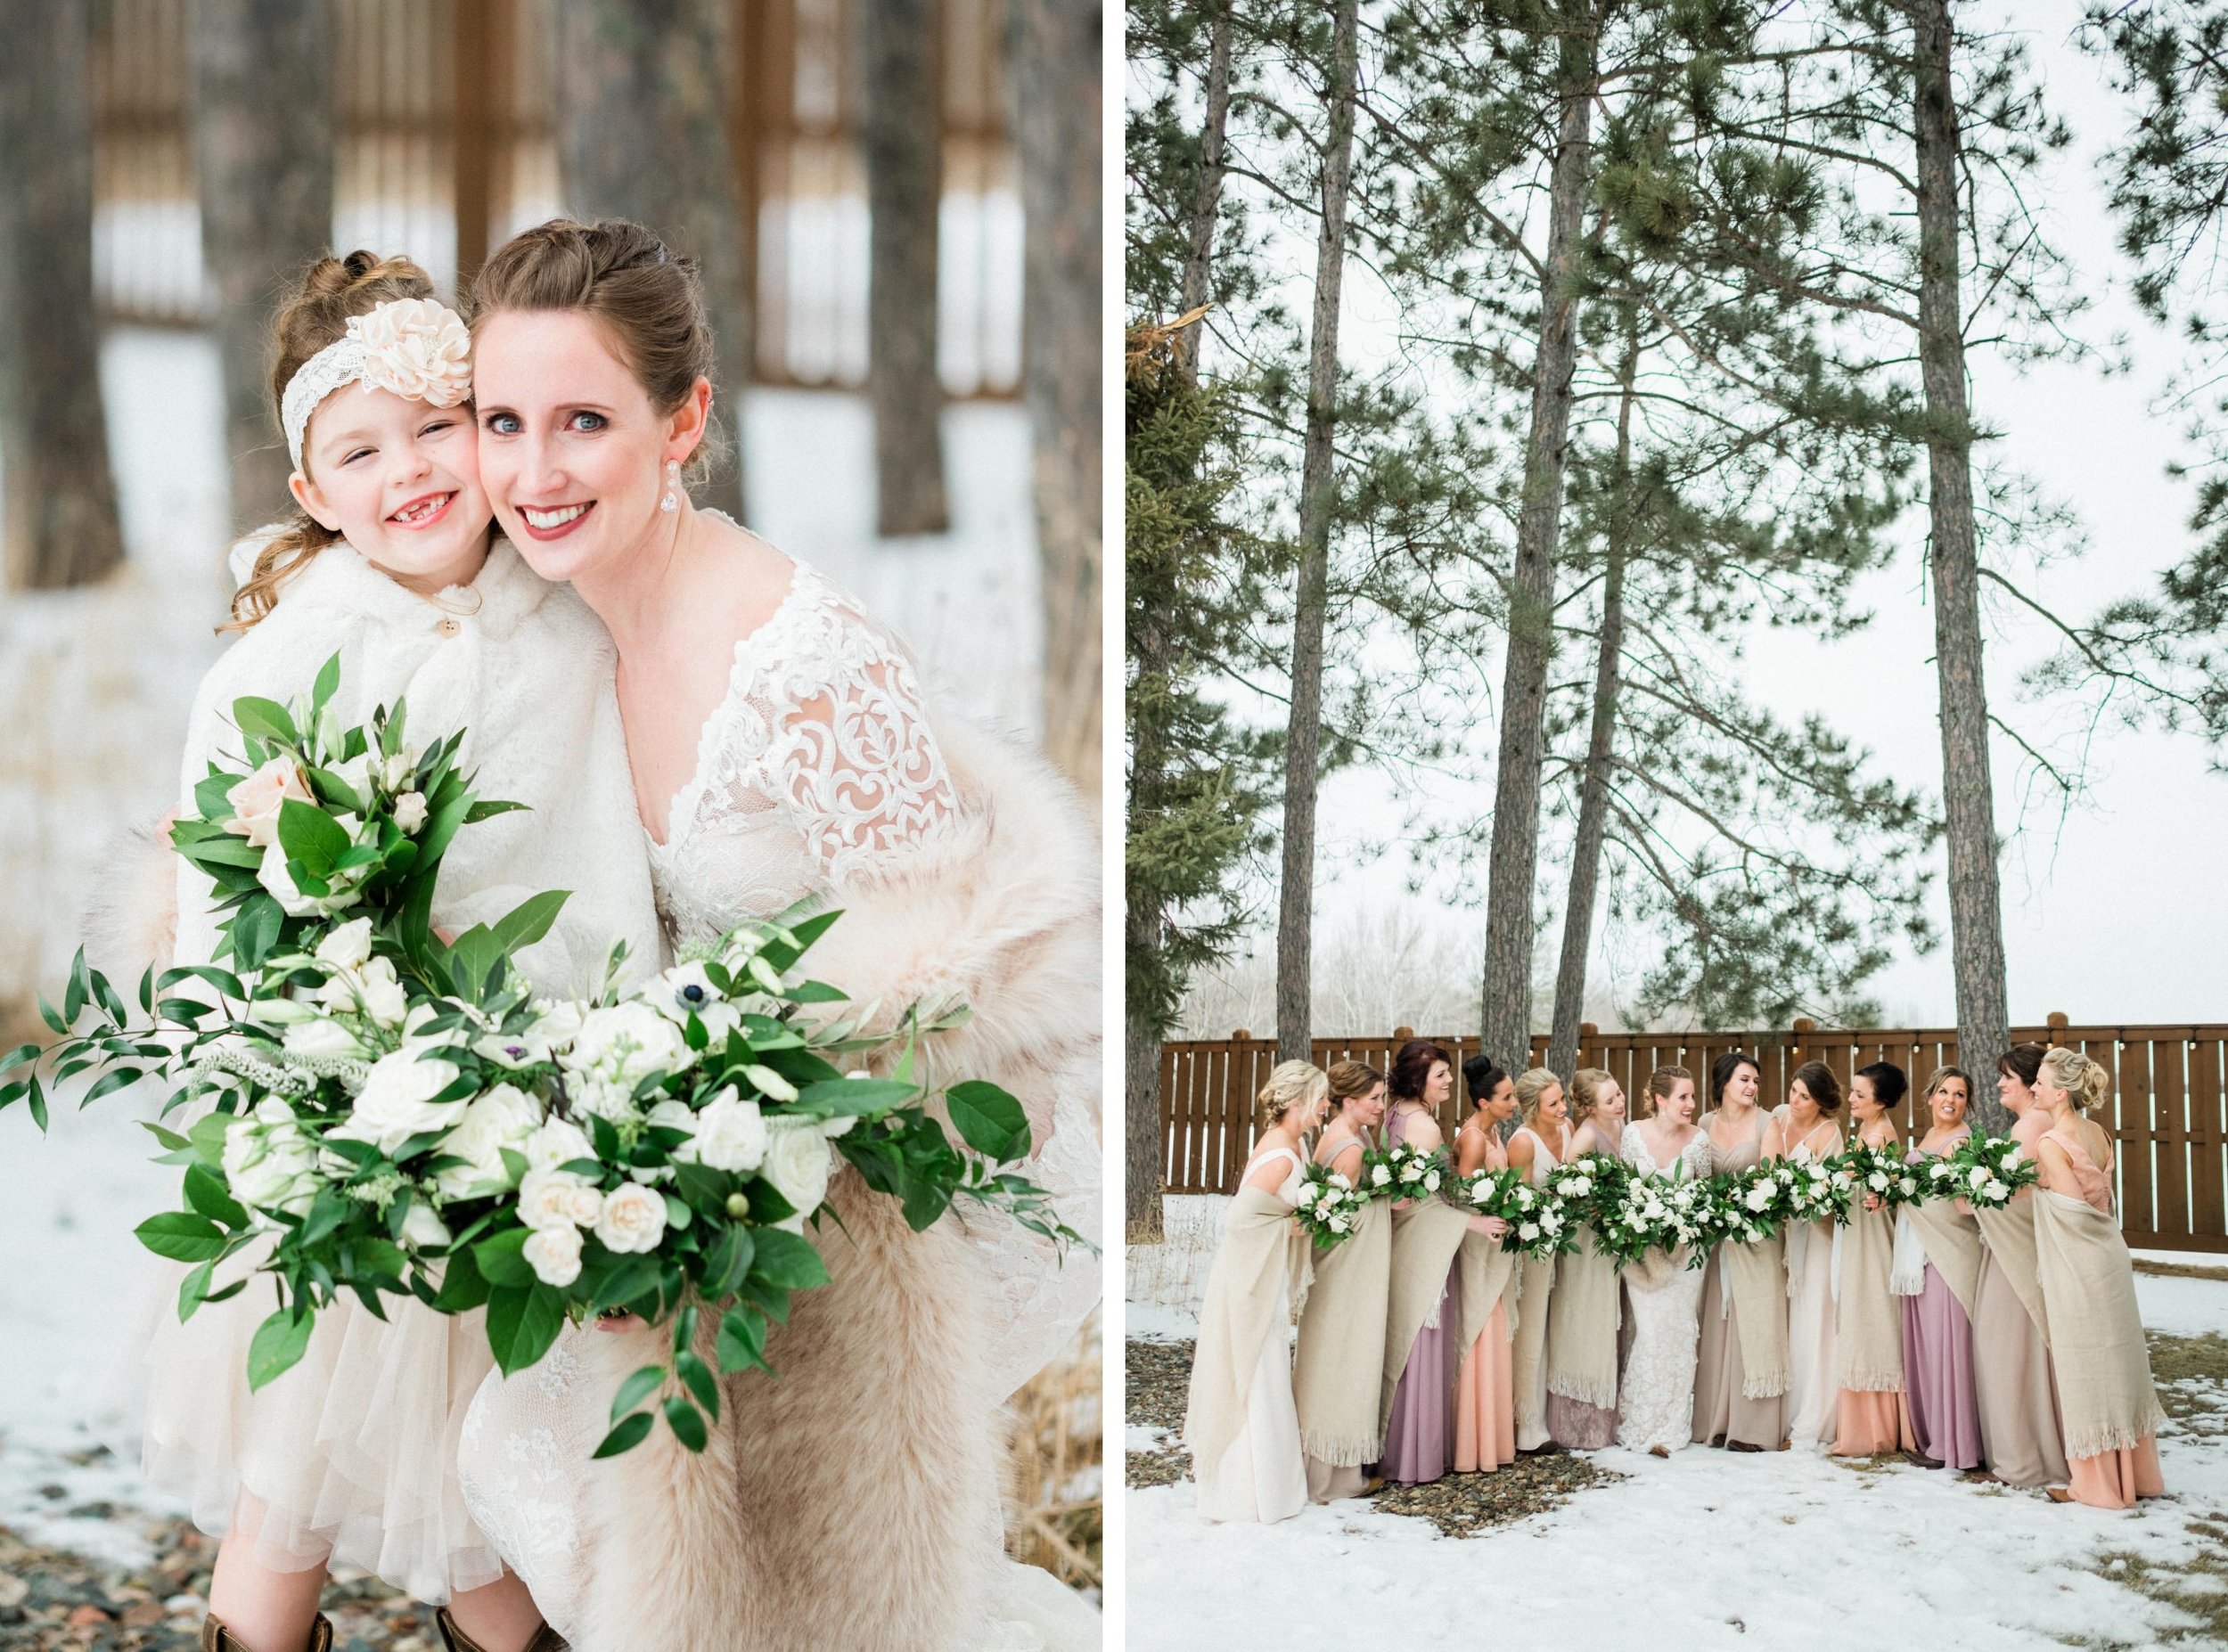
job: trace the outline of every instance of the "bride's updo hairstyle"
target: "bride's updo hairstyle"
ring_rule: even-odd
[[[651,230],[626,219],[606,218],[589,224],[557,218],[520,233],[497,250],[482,267],[473,284],[470,320],[475,336],[488,316],[504,311],[577,311],[593,318],[661,418],[672,414],[686,402],[699,380],[712,380],[716,352],[696,260],[672,253]],[[700,478],[723,448],[716,424],[708,423],[704,438],[687,462],[684,473],[691,482]]]
[[[1659,1103],[1672,1095],[1679,1081],[1692,1082],[1692,1075],[1683,1066],[1671,1065],[1657,1068],[1651,1075],[1647,1086],[1651,1115],[1658,1112]]]
[[[1452,1067],[1451,1058],[1442,1047],[1425,1039],[1411,1039],[1401,1046],[1395,1057],[1388,1080],[1389,1094],[1396,1100],[1421,1100],[1433,1067],[1441,1062]]]
[[[2109,1075],[2101,1065],[2082,1053],[2062,1046],[2052,1046],[2039,1061],[2039,1071],[2057,1087],[2067,1092],[2069,1102],[2080,1113],[2090,1113],[2106,1099],[2109,1090]]]
[[[1293,1109],[1306,1108],[1327,1093],[1329,1081],[1323,1072],[1308,1061],[1295,1059],[1283,1062],[1275,1067],[1257,1096],[1261,1127],[1266,1129],[1278,1125]]]
[[[1544,1067],[1536,1067],[1528,1070],[1516,1079],[1514,1088],[1519,1114],[1528,1123],[1534,1119],[1542,1097],[1547,1091],[1561,1087],[1561,1079],[1552,1071]]]
[[[1791,1076],[1793,1080],[1802,1083],[1823,1116],[1831,1116],[1839,1111],[1843,1099],[1839,1082],[1830,1067],[1823,1063],[1814,1061],[1802,1064]]]
[[[435,286],[422,267],[405,258],[385,258],[359,249],[343,258],[328,254],[310,264],[274,321],[275,356],[270,382],[274,421],[282,424],[284,390],[306,363],[345,335],[350,320],[389,301],[435,299]],[[343,536],[321,525],[297,505],[278,533],[259,549],[250,576],[232,598],[232,619],[221,631],[245,631],[258,623],[274,608],[282,584]],[[307,454],[300,468],[308,475]]]

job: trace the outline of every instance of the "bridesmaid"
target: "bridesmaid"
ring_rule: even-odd
[[[1839,1380],[1832,1454],[1864,1457],[1912,1446],[1910,1422],[1904,1395],[1901,1314],[1890,1284],[1894,1243],[1894,1220],[1876,1198],[1866,1197],[1852,1213],[1836,1239],[1839,1254],[1836,1323]],[[1858,1141],[1873,1148],[1894,1148],[1900,1139],[1889,1112],[1907,1092],[1907,1079],[1896,1064],[1880,1060],[1858,1070],[1850,1082],[1850,1110]]]
[[[1552,1443],[1545,1419],[1548,1331],[1557,1267],[1556,1259],[1526,1257],[1521,1259],[1518,1322],[1514,1341],[1514,1390],[1517,1411],[1517,1450],[1529,1453]],[[1544,1068],[1532,1068],[1516,1081],[1513,1092],[1523,1122],[1508,1143],[1508,1163],[1540,1188],[1570,1154],[1570,1133],[1562,1086],[1557,1075]]]
[[[1820,1449],[1831,1439],[1837,1386],[1834,1305],[1831,1281],[1832,1225],[1830,1219],[1790,1223],[1784,1232],[1790,1304],[1789,1382],[1786,1402],[1789,1435],[1793,1443]],[[1823,1063],[1809,1062],[1799,1067],[1790,1081],[1788,1101],[1773,1114],[1764,1149],[1765,1158],[1806,1165],[1831,1157],[1842,1150],[1843,1140],[1836,1117],[1843,1102],[1838,1078]]]
[[[1549,1319],[1545,1415],[1550,1437],[1566,1448],[1592,1451],[1615,1443],[1618,1342],[1621,1327],[1621,1284],[1616,1258],[1600,1250],[1597,1234],[1590,1223],[1580,1228],[1577,1248],[1560,1257]],[[1593,1155],[1616,1159],[1625,1124],[1626,1099],[1613,1076],[1601,1068],[1579,1068],[1571,1078],[1569,1109],[1574,1127],[1569,1156],[1573,1163]]]
[[[2051,1120],[2037,1149],[2039,1179],[2035,1202],[2039,1273],[2059,1381],[2071,1490],[2051,1490],[2052,1498],[2122,1510],[2164,1492],[2154,1434],[2163,1414],[2157,1397],[2134,1288],[2132,1262],[2113,1211],[2111,1139],[2102,1126],[2084,1116],[2105,1099],[2109,1080],[2101,1065],[2069,1049],[2053,1046],[2042,1061],[2033,1091]]]
[[[1782,1239],[1777,1237],[1716,1247],[1707,1265],[1702,1296],[1692,1441],[1741,1452],[1776,1451],[1785,1443],[1785,1396],[1788,1386],[1787,1283]],[[1757,1104],[1761,1072],[1754,1057],[1736,1050],[1719,1056],[1710,1072],[1711,1110],[1702,1122],[1710,1147],[1711,1174],[1743,1173],[1760,1162],[1771,1121]]]
[[[1334,1247],[1315,1254],[1315,1275],[1299,1322],[1292,1379],[1309,1499],[1317,1502],[1366,1494],[1372,1488],[1361,1466],[1380,1454],[1378,1407],[1390,1273],[1392,1212],[1386,1201],[1373,1200],[1364,1207],[1356,1231]],[[1348,1060],[1334,1064],[1328,1075],[1332,1114],[1315,1149],[1314,1160],[1359,1185],[1363,1157],[1388,1105],[1384,1075],[1362,1062]]]
[[[1904,1384],[1916,1460],[1922,1466],[1972,1470],[1981,1463],[1981,1440],[1974,1376],[1971,1313],[1983,1252],[1972,1208],[1962,1199],[1928,1199],[1898,1212],[1894,1288],[1903,1300]],[[1945,1157],[1971,1133],[1965,1121],[1971,1089],[1970,1077],[1958,1067],[1944,1067],[1932,1075],[1924,1092],[1930,1127],[1908,1157],[1913,1164]]]
[[[1301,1177],[1300,1135],[1322,1121],[1328,1096],[1326,1075],[1309,1063],[1293,1060],[1276,1066],[1257,1098],[1264,1129],[1229,1209],[1206,1290],[1183,1436],[1193,1460],[1199,1514],[1208,1520],[1274,1522],[1298,1514],[1308,1500],[1291,1384],[1289,1332],[1291,1288],[1308,1245],[1292,1217]]]
[[[1453,1460],[1455,1384],[1459,1353],[1460,1250],[1465,1232],[1486,1231],[1486,1218],[1467,1215],[1437,1198],[1395,1203],[1390,1294],[1379,1402],[1384,1437],[1381,1458],[1371,1472],[1404,1485],[1443,1478]],[[1394,1105],[1387,1127],[1388,1137],[1429,1152],[1441,1149],[1444,1138],[1436,1116],[1452,1097],[1454,1067],[1445,1050],[1418,1038],[1405,1043],[1396,1056],[1388,1084]]]
[[[1515,1256],[1500,1247],[1506,1223],[1488,1218],[1486,1231],[1464,1237],[1464,1261],[1476,1261],[1479,1292],[1493,1303],[1485,1321],[1462,1353],[1456,1385],[1454,1467],[1457,1473],[1490,1472],[1516,1460],[1511,1313],[1519,1277]],[[1509,1159],[1501,1139],[1501,1127],[1517,1111],[1516,1092],[1511,1076],[1483,1053],[1466,1059],[1462,1073],[1473,1109],[1456,1136],[1457,1173],[1466,1176],[1481,1168],[1505,1170]]]
[[[2034,1201],[2031,1190],[2022,1189],[2003,1210],[1977,1209],[1974,1214],[1984,1249],[1972,1312],[1975,1353],[1975,1386],[1983,1460],[1990,1476],[2019,1487],[2066,1484],[2070,1474],[2063,1450],[2058,1393],[2044,1329],[2045,1317],[2038,1277]],[[2014,1120],[2011,1134],[2030,1158],[2052,1122],[2048,1109],[2037,1103],[2032,1088],[2046,1051],[2040,1043],[2017,1044],[1998,1059],[1998,1096]]]

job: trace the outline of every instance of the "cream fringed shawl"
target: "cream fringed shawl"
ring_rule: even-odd
[[[1211,1268],[1200,1319],[1183,1436],[1200,1473],[1210,1470],[1246,1427],[1248,1395],[1265,1346],[1272,1336],[1282,1333],[1278,1309],[1294,1283],[1293,1273],[1305,1258],[1295,1255],[1300,1243],[1290,1223],[1293,1207],[1263,1189],[1241,1187],[1225,1216],[1223,1239]]]
[[[1740,1337],[1745,1399],[1765,1399],[1787,1394],[1791,1384],[1787,1274],[1783,1240],[1776,1235],[1769,1239],[1722,1244],[1716,1254],[1721,1279],[1737,1311],[1737,1329]],[[1703,1313],[1710,1313],[1713,1305],[1705,1300]]]
[[[1395,1211],[1391,1253],[1390,1288],[1378,1407],[1377,1433],[1380,1441],[1388,1424],[1397,1387],[1416,1339],[1446,1287],[1449,1272],[1468,1229],[1466,1215],[1451,1205],[1428,1199]]]
[[[2038,1275],[2037,1231],[2034,1194],[2030,1191],[2016,1197],[2003,1209],[1976,1208],[1975,1216],[1978,1234],[1996,1269],[2004,1275],[2036,1326],[2047,1349],[2052,1344],[2046,1304]]]
[[[1475,1232],[1465,1232],[1458,1252],[1460,1271],[1457,1282],[1460,1321],[1460,1351],[1465,1357],[1488,1323],[1496,1304],[1504,1309],[1504,1327],[1512,1340],[1516,1325],[1521,1276],[1516,1255],[1504,1249],[1500,1241]]]
[[[1980,1231],[1972,1210],[1960,1207],[1962,1201],[1944,1198],[1913,1203],[1903,1207],[1898,1219],[1909,1223],[1928,1263],[1934,1267],[1969,1318],[1973,1313],[1982,1256]]]
[[[1617,1259],[1601,1249],[1593,1224],[1579,1227],[1577,1248],[1562,1255],[1548,1312],[1546,1389],[1552,1394],[1605,1411],[1616,1404],[1618,1368],[1618,1337],[1621,1322],[1621,1283]]]
[[[1314,1277],[1300,1319],[1293,1374],[1294,1398],[1305,1454],[1333,1466],[1356,1466],[1377,1460],[1382,1451],[1379,1394],[1390,1282],[1393,1214],[1389,1205],[1380,1199],[1366,1206],[1354,1231],[1336,1247],[1315,1254]]]
[[[2068,1458],[2085,1458],[2131,1447],[2155,1432],[2163,1416],[2151,1376],[2128,1253],[2116,1219],[2085,1201],[2037,1187],[2032,1193],[2039,1282],[2047,1308],[2065,1450]]]
[[[1855,1392],[1901,1392],[1903,1387],[1901,1305],[1890,1289],[1894,1228],[1888,1211],[1858,1209],[1839,1233],[1836,1328],[1839,1387]]]

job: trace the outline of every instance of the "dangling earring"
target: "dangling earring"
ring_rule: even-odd
[[[676,511],[678,505],[677,491],[680,478],[680,465],[677,462],[669,462],[667,467],[668,476],[667,489],[661,499],[659,508],[662,512],[670,513]]]

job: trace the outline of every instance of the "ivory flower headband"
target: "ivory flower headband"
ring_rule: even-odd
[[[295,469],[301,467],[303,437],[312,413],[327,396],[359,380],[366,391],[381,388],[441,408],[461,404],[471,395],[470,335],[460,316],[434,299],[410,299],[389,301],[348,321],[346,335],[311,356],[288,382],[282,399],[282,421]]]

